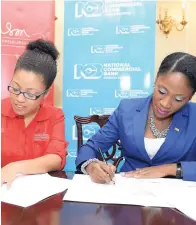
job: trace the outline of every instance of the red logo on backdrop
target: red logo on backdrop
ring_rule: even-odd
[[[2,64],[1,90],[2,98],[10,96],[7,90],[7,86],[13,74],[14,69],[17,59],[23,52],[27,43],[30,41],[35,40],[41,38],[49,40],[54,41],[54,21],[55,23],[54,1],[36,1],[32,2],[18,1],[3,1],[1,5],[2,9],[2,14],[1,18],[2,22],[1,29],[1,49],[2,59],[1,66]],[[49,94],[47,99],[47,103],[53,104],[53,87]]]

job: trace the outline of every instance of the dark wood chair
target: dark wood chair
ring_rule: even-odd
[[[100,128],[101,127],[104,126],[110,116],[111,115],[93,115],[86,117],[74,116],[74,119],[76,123],[77,133],[77,151],[79,151],[80,147],[83,143],[83,125],[94,123],[98,124]],[[117,168],[123,158],[121,150],[122,148],[119,141],[117,141],[117,142],[113,144],[111,153],[109,151],[103,154],[105,154],[105,159],[106,161],[111,160],[114,166],[115,165]],[[117,150],[120,150],[120,156],[116,157]]]

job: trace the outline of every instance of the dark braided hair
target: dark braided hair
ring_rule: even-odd
[[[42,76],[47,89],[51,86],[56,76],[57,72],[57,66],[56,59],[58,58],[59,54],[58,50],[56,48],[53,43],[45,40],[39,39],[38,40],[30,42],[27,46],[25,51],[19,58],[16,64],[14,72],[18,70],[23,70],[30,71],[34,72],[34,73]]]
[[[186,76],[188,79],[191,87],[192,87],[195,93],[196,89],[196,57],[187,53],[180,52],[176,52],[171,54],[166,57],[165,57],[160,66],[157,76],[167,75],[169,73],[175,72],[179,72]]]

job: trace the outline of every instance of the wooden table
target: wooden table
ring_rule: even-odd
[[[167,208],[144,207],[127,205],[118,205],[96,204],[85,203],[69,202],[62,201],[65,192],[51,197],[37,204],[27,208],[24,208],[4,203],[1,203],[2,219],[1,221],[2,225],[78,225],[140,225],[196,225],[196,222],[188,218],[179,212],[173,209]],[[58,177],[70,178],[74,175],[67,173],[67,175],[63,172],[56,172],[50,174]]]

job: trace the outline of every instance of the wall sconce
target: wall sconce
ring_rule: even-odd
[[[160,9],[159,13],[159,17],[157,21],[156,22],[159,26],[160,30],[165,34],[166,38],[167,38],[169,34],[173,27],[177,27],[175,28],[179,31],[182,31],[185,27],[188,22],[185,19],[185,6],[183,3],[182,8],[182,18],[181,22],[177,23],[171,16],[168,16],[168,9],[165,9],[164,17],[162,19],[162,14]]]

